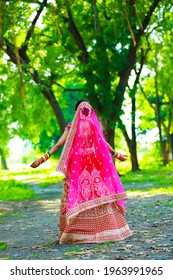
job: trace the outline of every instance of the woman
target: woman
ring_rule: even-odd
[[[112,159],[110,152],[117,158],[123,161],[127,157],[114,152],[112,148],[106,141],[96,114],[90,104],[86,101],[80,100],[76,105],[76,111],[72,123],[67,126],[63,134],[54,147],[45,155],[40,159],[35,161],[31,166],[35,168],[41,163],[48,159],[55,151],[65,143],[61,156],[58,163],[57,170],[65,175],[63,191],[61,200],[60,213],[59,243],[97,243],[107,241],[121,240],[131,235],[131,232],[124,218],[125,212],[125,204],[124,200],[127,198]]]

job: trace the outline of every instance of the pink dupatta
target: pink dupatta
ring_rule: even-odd
[[[125,205],[124,201],[127,197],[117,172],[115,168],[114,163],[97,117],[91,105],[87,102],[82,102],[78,107],[72,122],[62,153],[57,166],[57,171],[61,172],[66,176],[66,180],[68,184],[68,191],[66,209],[66,214],[68,218],[74,217],[75,216],[82,211],[104,204],[115,202],[120,211],[125,212]]]

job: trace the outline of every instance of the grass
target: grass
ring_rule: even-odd
[[[23,200],[38,199],[39,197],[35,195],[34,191],[30,188],[29,188],[27,184],[18,182],[19,181],[13,180],[0,180],[0,200]]]
[[[6,242],[0,242],[0,250],[6,250],[8,246]]]
[[[52,184],[56,184],[62,181],[63,177],[58,175],[57,172],[52,172],[52,169],[44,169],[38,170],[34,170],[22,171],[18,172],[0,171],[0,174],[3,180],[0,180],[0,200],[19,200],[34,199],[38,199],[38,196],[35,195],[33,190],[25,183],[18,182],[19,180],[32,181],[38,181],[38,186],[45,188]],[[172,182],[173,176],[173,165],[169,165],[171,166],[163,167],[141,170],[143,171],[131,172],[127,172],[122,176],[120,178],[125,188],[128,193],[132,193],[141,194],[145,192],[149,194],[173,194],[173,186]]]
[[[172,207],[173,209],[173,200],[171,201],[165,201],[161,203],[161,204],[165,206]]]
[[[33,169],[35,170],[29,171],[12,172],[4,171],[0,171],[1,176],[3,180],[8,180],[15,179],[19,181],[21,180],[25,180],[25,182],[38,181],[38,186],[45,188],[51,185],[52,184],[56,184],[63,181],[63,175],[61,176],[56,172],[51,172],[53,171],[49,169],[43,170],[45,169],[37,170]]]
[[[51,174],[49,173],[53,170],[47,169],[29,169],[31,170],[27,170],[15,171],[16,172],[12,171],[13,172],[6,170],[0,170],[0,173],[1,177],[7,175],[8,177],[11,176],[25,175],[44,174]]]
[[[173,170],[172,172],[163,170],[159,169],[161,170],[146,170],[134,172],[129,172],[124,176],[121,177],[122,182],[125,183],[140,183],[149,182],[161,185],[170,184],[172,180],[173,176]]]
[[[34,191],[29,186],[27,183],[28,182],[34,181],[38,181],[38,185],[41,187],[45,188],[51,185],[59,182],[62,181],[63,177],[62,176],[58,176],[57,172],[52,172],[52,170],[46,169],[47,170],[42,169],[40,170],[32,170],[26,171],[26,170],[18,172],[0,171],[0,173],[2,180],[0,180],[0,200],[24,200],[39,199],[39,197],[35,195]],[[19,182],[20,180],[23,181],[23,179],[26,183]]]
[[[173,194],[173,185],[166,187],[160,187],[156,186],[155,188],[145,187],[145,186],[139,189],[127,189],[128,194],[129,193],[133,193],[135,192],[137,194],[144,193],[144,192],[152,195],[157,194]]]
[[[75,247],[71,247],[68,249],[66,249],[66,252],[81,252],[83,250],[81,248]]]
[[[141,238],[145,238],[154,237],[156,235],[152,233],[140,233],[139,236]]]
[[[173,183],[172,185],[173,177],[173,167],[161,167],[159,168],[142,170],[142,171],[133,172],[129,172],[125,174],[125,175],[121,177],[121,180],[124,185],[127,192],[130,193],[134,192],[140,194],[138,193],[146,192],[150,194],[157,194],[162,193],[169,194],[173,194]]]
[[[0,217],[17,217],[21,216],[21,213],[17,212],[11,213],[1,212],[0,210]]]
[[[60,182],[62,182],[63,178],[63,176],[57,176],[59,177],[55,176],[51,176],[43,179],[42,177],[42,182],[39,182],[38,185],[43,188],[45,188],[51,185],[52,184],[56,184]]]

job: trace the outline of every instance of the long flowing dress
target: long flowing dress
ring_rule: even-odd
[[[58,171],[62,172],[65,176],[61,200],[60,211],[59,244],[68,243],[98,243],[106,241],[110,241],[121,240],[131,235],[131,232],[125,218],[125,203],[124,201],[127,197],[117,172],[114,165],[112,157],[97,117],[91,105],[87,102],[82,102],[79,106],[75,114],[73,121],[66,128],[68,135],[57,168]]]

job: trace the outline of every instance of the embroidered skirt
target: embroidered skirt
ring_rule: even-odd
[[[59,238],[59,244],[72,243],[99,243],[107,241],[113,241],[125,239],[131,235],[131,232],[127,223],[124,217],[124,213],[121,210],[116,202],[107,203],[85,210],[73,217],[67,222],[66,209],[66,201],[68,189],[67,183],[65,181],[61,198],[60,213]]]

